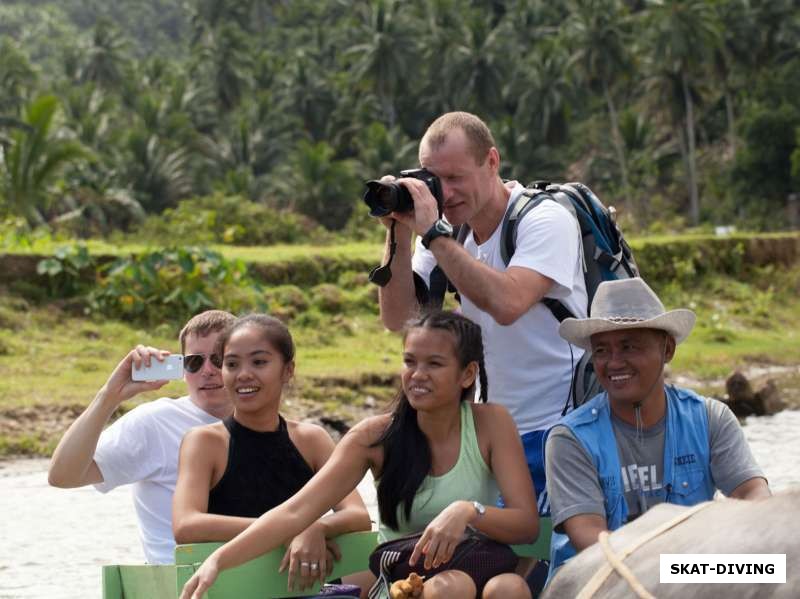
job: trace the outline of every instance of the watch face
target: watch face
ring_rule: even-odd
[[[444,234],[451,235],[453,231],[452,226],[448,223],[440,219],[435,224],[437,230]]]

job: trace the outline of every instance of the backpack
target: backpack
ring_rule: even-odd
[[[536,181],[528,186],[509,206],[502,222],[501,239],[501,256],[507,266],[516,250],[517,229],[520,221],[546,199],[554,200],[567,209],[580,225],[584,272],[588,305],[590,307],[597,288],[602,281],[630,278],[641,276],[630,248],[615,221],[615,212],[613,208],[606,208],[598,198],[587,186],[577,182],[555,184],[545,181]],[[569,411],[570,399],[573,407],[577,407],[601,391],[591,361],[590,352],[586,352],[574,369],[570,395],[561,415]],[[421,303],[440,308],[448,291],[455,292],[458,300],[457,291],[448,280],[443,270],[437,265],[431,273],[430,285],[426,292],[416,291]],[[545,297],[542,301],[559,322],[574,315],[561,301]],[[469,226],[457,226],[454,233],[456,241],[463,245],[469,233]]]

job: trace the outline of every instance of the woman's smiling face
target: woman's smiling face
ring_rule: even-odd
[[[294,363],[285,361],[284,357],[265,336],[264,332],[256,326],[247,326],[233,332],[225,345],[223,358],[222,375],[224,385],[237,410],[252,411],[279,402],[283,387],[290,379],[294,370]]]
[[[403,358],[403,368],[401,376],[403,389],[412,407],[418,410],[430,411],[451,403],[457,404],[460,400],[463,390],[468,388],[474,383],[477,367],[474,362],[462,368],[455,350],[455,340],[452,334],[446,330],[426,328],[414,328],[409,331],[406,337]]]

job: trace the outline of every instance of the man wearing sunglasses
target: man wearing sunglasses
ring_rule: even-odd
[[[221,361],[213,352],[219,335],[235,318],[231,313],[212,309],[190,319],[180,332],[179,338],[184,358],[184,379],[188,388],[188,395],[175,399],[163,398],[137,406],[104,430],[104,426],[122,403],[140,393],[157,389],[165,385],[168,381],[132,381],[132,366],[148,366],[151,361],[164,359],[169,352],[139,344],[120,362],[87,408],[66,431],[53,454],[49,470],[49,483],[55,487],[72,488],[93,484],[98,491],[105,493],[120,485],[133,484],[132,491],[146,562],[153,564],[173,563],[175,542],[172,531],[172,498],[177,478],[179,448],[183,435],[191,428],[216,422],[232,413],[232,407],[223,387],[220,369]]]

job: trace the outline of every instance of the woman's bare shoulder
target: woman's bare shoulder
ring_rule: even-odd
[[[182,463],[196,464],[210,464],[222,459],[224,460],[228,450],[229,435],[227,430],[221,422],[190,429],[183,437],[180,451],[182,460],[190,460]]]
[[[229,433],[222,422],[218,422],[210,424],[196,427],[189,430],[184,436],[184,443],[191,442],[211,443],[221,441],[227,443]]]
[[[511,434],[517,436],[518,432],[517,428],[507,408],[498,404],[493,404],[489,403],[481,404],[471,403],[476,430],[479,438],[488,440],[491,439],[497,439],[497,435],[501,436]]]
[[[366,418],[355,425],[349,430],[346,436],[359,441],[367,445],[371,445],[378,441],[383,434],[390,423],[392,418],[391,414],[382,414]]]
[[[473,412],[474,418],[490,422],[509,420],[511,419],[508,409],[499,404],[493,403],[470,403]]]
[[[324,427],[316,423],[290,420],[286,420],[287,430],[291,436],[297,435],[309,438],[330,437],[330,435]]]

